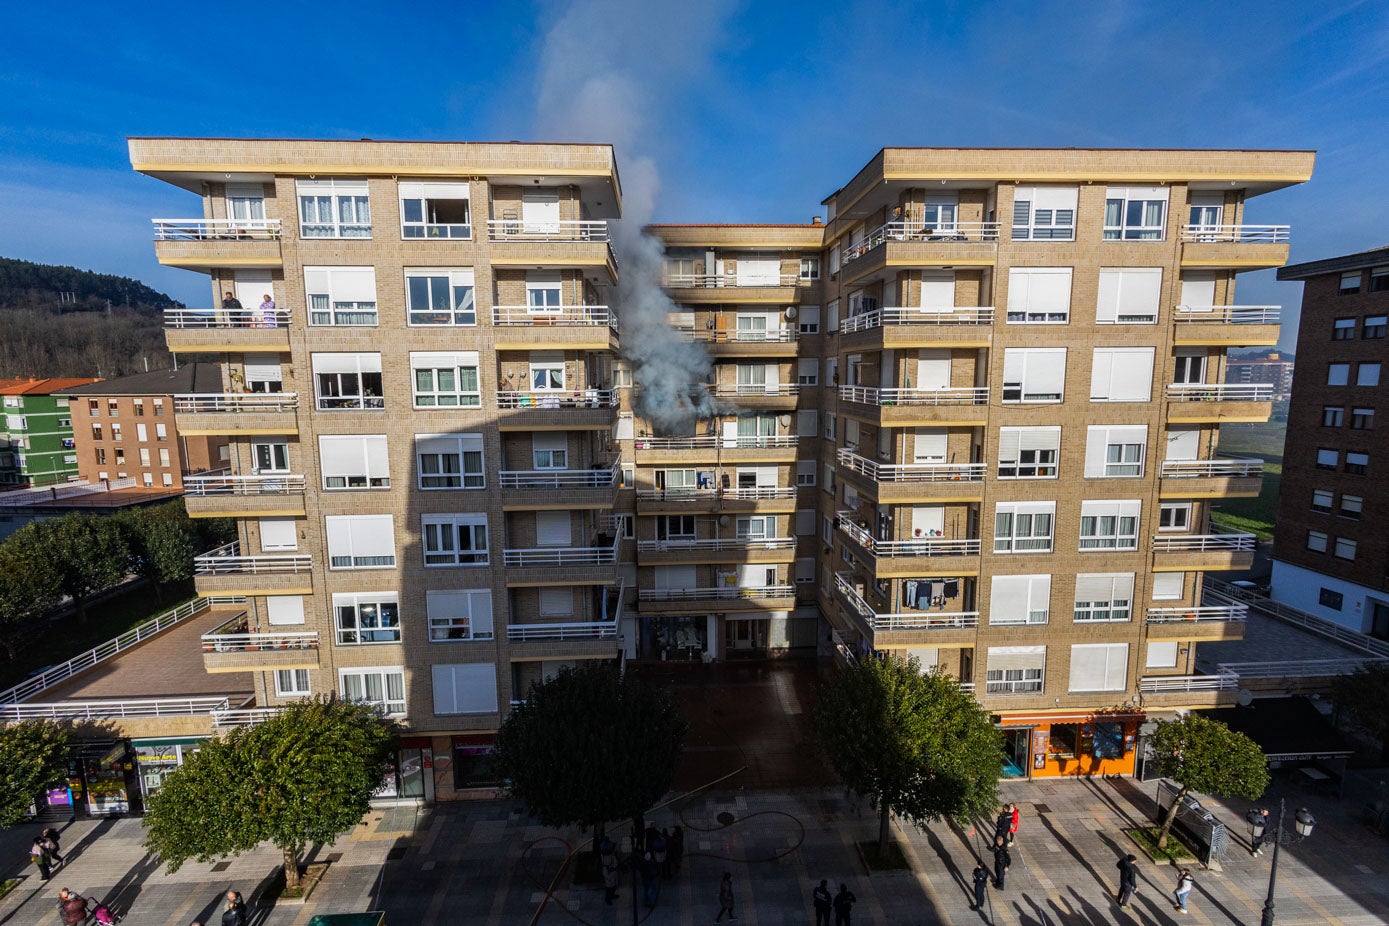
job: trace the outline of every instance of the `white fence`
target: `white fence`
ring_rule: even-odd
[[[1290,239],[1290,225],[1239,224],[1237,225],[1183,225],[1180,234],[1181,241],[1192,243],[1233,243],[1237,244],[1252,243],[1288,243]]]
[[[251,240],[278,240],[281,236],[281,221],[277,219],[245,220],[213,219],[185,219],[157,218],[152,220],[155,241]]]
[[[959,325],[978,327],[992,325],[995,312],[995,307],[957,307],[939,308],[906,308],[890,307],[877,309],[849,317],[841,323],[841,334],[848,334],[888,325],[944,326]]]
[[[501,218],[487,221],[487,225],[490,241],[605,242],[609,240],[608,223],[604,220],[527,220],[523,218]]]
[[[967,387],[932,389],[880,388],[848,385],[839,387],[839,396],[841,400],[876,406],[917,406],[978,405],[988,403],[989,387]]]

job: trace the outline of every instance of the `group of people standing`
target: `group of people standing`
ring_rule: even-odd
[[[1137,859],[1134,854],[1127,854],[1119,859],[1116,865],[1119,871],[1119,891],[1115,901],[1120,908],[1125,907],[1138,890],[1138,874]],[[1180,913],[1188,914],[1187,899],[1194,887],[1194,878],[1188,868],[1183,867],[1179,870],[1176,888],[1172,893],[1174,905]]]
[[[276,302],[270,294],[265,294],[258,310],[258,314],[251,314],[246,312],[243,305],[233,292],[227,292],[222,301],[222,309],[229,314],[229,319],[235,322],[245,321],[247,327],[279,328]]]
[[[684,831],[680,825],[667,829],[649,825],[644,830],[634,827],[632,835],[633,857],[641,882],[644,902],[648,908],[655,906],[661,880],[671,880],[678,872],[684,853]],[[618,896],[619,866],[615,845],[611,839],[604,838],[599,847],[599,854],[605,892],[605,902],[611,906]]]
[[[823,878],[813,892],[812,896],[816,918],[816,926],[829,926],[831,912],[835,913],[835,926],[850,926],[853,906],[858,898],[848,889],[846,884],[841,883],[838,894],[831,895],[827,880]]]
[[[1010,802],[1002,808],[995,821],[994,837],[991,847],[993,858],[993,884],[999,890],[1005,889],[1007,874],[1012,862],[1010,850],[1016,839],[1020,821],[1020,812],[1016,805]],[[974,899],[971,910],[981,910],[985,903],[986,891],[990,878],[982,858],[976,865],[972,873],[972,883]]]

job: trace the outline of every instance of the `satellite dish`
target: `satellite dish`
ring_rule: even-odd
[[[719,518],[719,524],[725,527],[729,526],[731,522],[731,518],[727,515],[721,515]]]
[[[1240,689],[1237,693],[1236,700],[1238,705],[1242,707],[1249,707],[1253,701],[1253,694],[1247,689]]]
[[[794,320],[797,316],[798,312],[795,306],[790,306],[785,311],[785,317],[789,320]]]
[[[779,417],[779,423],[784,427],[789,426],[791,422],[790,415],[783,415]]]

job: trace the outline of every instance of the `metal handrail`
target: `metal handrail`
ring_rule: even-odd
[[[171,309],[163,311],[164,327],[174,329],[287,329],[290,324],[290,313],[279,309],[265,312],[256,307],[248,307],[241,310],[211,309]]]
[[[636,499],[646,501],[665,501],[716,502],[720,500],[768,500],[792,498],[796,497],[798,490],[794,487],[767,487],[733,488],[724,489],[709,487],[697,488],[636,489]]]
[[[998,240],[999,222],[942,222],[929,225],[921,221],[894,221],[887,223],[870,233],[859,244],[841,248],[841,265],[849,263],[888,241],[907,241],[931,243],[952,243],[961,242],[994,243]]]
[[[252,725],[263,722],[283,711],[285,707],[261,707],[254,708],[220,709],[214,710],[210,713],[214,729],[222,729],[239,726]]]
[[[1139,693],[1215,691],[1231,690],[1237,688],[1239,680],[1233,673],[1223,672],[1213,675],[1149,676],[1139,678]]]
[[[1224,324],[1237,325],[1280,324],[1281,306],[1261,305],[1231,305],[1209,306],[1177,305],[1174,312],[1174,321],[1179,324]]]
[[[1249,224],[1213,225],[1188,224],[1181,227],[1180,238],[1181,242],[1198,243],[1288,243],[1290,239],[1290,225]]]
[[[694,450],[719,448],[736,449],[795,448],[798,444],[798,435],[771,435],[769,436],[744,436],[722,437],[715,436],[678,438],[644,437],[635,439],[635,447],[636,451],[649,450]]]
[[[507,489],[607,488],[618,485],[620,477],[620,463],[616,462],[608,468],[595,468],[583,470],[543,470],[499,471],[500,488]]]
[[[1271,678],[1319,678],[1351,674],[1366,666],[1389,664],[1389,659],[1370,657],[1357,658],[1341,658],[1325,659],[1219,663],[1217,667],[1218,671],[1235,675],[1238,679]]]
[[[1382,657],[1389,657],[1389,642],[1359,632],[1329,620],[1273,600],[1250,590],[1229,584],[1207,575],[1203,581],[1203,590],[1220,598],[1243,602],[1263,614],[1356,649]]]
[[[841,334],[847,334],[888,325],[910,325],[939,326],[948,325],[987,326],[992,324],[995,312],[995,307],[967,307],[957,306],[938,308],[909,308],[887,307],[873,310],[849,317],[841,322]]]
[[[196,497],[217,496],[256,496],[300,494],[305,491],[305,476],[294,474],[278,475],[205,475],[184,477],[185,494]]]
[[[194,557],[195,575],[251,574],[292,573],[306,572],[313,567],[311,554],[255,555],[245,556],[239,555],[239,541],[234,541],[212,551]]]
[[[798,272],[779,273],[776,283],[759,278],[755,281],[744,282],[735,271],[721,274],[663,274],[662,287],[674,289],[687,288],[756,287],[787,287],[796,286],[800,281]]]
[[[764,537],[762,538],[711,538],[680,540],[638,540],[638,552],[725,551],[787,550],[796,548],[796,537]]]
[[[1224,606],[1208,606],[1149,607],[1146,611],[1145,622],[1151,624],[1186,623],[1217,623],[1246,622],[1248,606],[1235,604]]]
[[[925,482],[929,483],[958,481],[967,482],[978,482],[983,480],[986,472],[986,463],[960,463],[881,464],[855,453],[847,448],[839,448],[837,452],[838,462],[849,469],[877,482]]]
[[[976,629],[979,624],[980,612],[910,612],[884,613],[876,612],[856,591],[843,573],[835,573],[835,586],[852,610],[874,631],[949,630]]]
[[[230,706],[227,697],[205,697],[175,698],[160,699],[65,701],[46,703],[29,703],[0,706],[0,720],[12,723],[35,719],[70,720],[199,715]]]
[[[902,388],[884,388],[841,385],[839,389],[839,398],[844,401],[852,401],[860,404],[880,406],[932,406],[955,405],[980,405],[988,403],[989,387],[959,387],[938,389]]]
[[[1229,532],[1225,533],[1198,535],[1162,535],[1154,536],[1152,549],[1156,552],[1254,552],[1258,535],[1244,532]]]
[[[686,340],[717,343],[790,343],[798,340],[799,328],[793,325],[785,325],[768,329],[697,329],[685,327],[676,329]]]
[[[487,225],[490,241],[561,241],[606,242],[610,240],[607,220],[533,220],[504,218],[488,220]]]
[[[1249,384],[1211,383],[1173,383],[1166,386],[1167,398],[1172,401],[1190,402],[1203,401],[1271,401],[1273,397],[1273,385],[1263,383]]]
[[[760,384],[718,383],[709,387],[709,391],[717,397],[738,398],[781,397],[795,397],[799,395],[799,385],[790,383]]]
[[[874,538],[868,530],[854,523],[850,514],[846,512],[836,514],[836,525],[853,539],[866,551],[878,557],[921,556],[947,556],[976,555],[981,552],[981,539],[917,538],[905,540],[879,540]]]
[[[497,403],[499,408],[510,409],[612,408],[618,405],[618,394],[616,390],[587,389],[583,390],[530,391],[526,390],[497,391]]]
[[[292,392],[275,393],[221,393],[178,394],[174,396],[174,412],[179,413],[233,413],[250,412],[261,413],[295,411],[298,407],[298,395]]]
[[[729,586],[678,588],[643,588],[638,591],[638,601],[690,601],[710,599],[721,600],[748,599],[772,599],[793,597],[796,589],[791,585],[773,585],[771,586]]]
[[[278,240],[281,236],[281,219],[242,220],[230,219],[187,219],[157,218],[152,220],[154,239],[158,241],[245,240]]]
[[[1247,477],[1262,476],[1264,463],[1261,459],[1226,458],[1206,460],[1164,460],[1161,465],[1160,474],[1163,478],[1237,477]]]
[[[611,565],[616,563],[621,537],[617,536],[610,546],[569,547],[503,548],[503,561],[505,566],[522,567],[549,566],[576,566]]]
[[[618,618],[607,621],[519,624],[510,624],[507,629],[508,641],[546,641],[611,640],[617,638]]]
[[[498,305],[493,307],[493,324],[497,326],[525,326],[532,327],[555,326],[588,326],[617,328],[617,316],[605,305],[576,305],[537,307],[524,305]]]
[[[227,633],[215,630],[201,636],[202,652],[242,652],[250,650],[291,649],[299,650],[319,648],[319,635],[318,631],[292,632],[258,632]]]

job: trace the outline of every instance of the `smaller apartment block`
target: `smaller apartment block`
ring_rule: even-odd
[[[65,389],[98,381],[92,378],[32,379],[0,380],[0,401],[3,405],[3,417],[0,421],[0,489],[50,485],[77,479],[79,470],[69,403],[62,393]]]
[[[1389,330],[1389,247],[1280,268],[1278,279],[1305,281],[1275,545],[1272,594],[1277,600],[1359,631],[1389,640],[1389,538],[1384,529],[1389,503],[1384,479],[1389,472],[1389,402],[1384,367],[1389,361],[1385,331]]]

